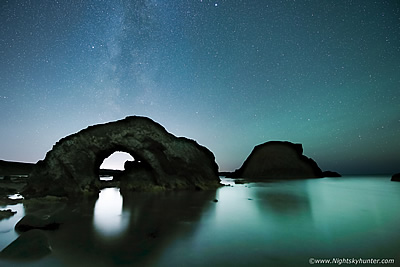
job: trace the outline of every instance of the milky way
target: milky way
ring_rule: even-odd
[[[255,145],[272,140],[285,140],[303,144],[305,154],[317,161],[321,168],[347,173],[388,173],[399,171],[400,157],[400,7],[399,1],[240,1],[207,0],[177,1],[146,0],[130,1],[4,1],[0,2],[0,122],[0,159],[33,162],[43,158],[57,140],[90,125],[116,120],[131,115],[148,116],[163,125],[170,133],[194,139],[212,151],[222,171],[237,169]]]

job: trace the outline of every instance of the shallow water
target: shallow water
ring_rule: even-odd
[[[71,221],[56,231],[46,232],[53,247],[53,253],[42,260],[31,262],[18,262],[19,266],[105,266],[122,265],[186,266],[309,266],[309,258],[364,258],[383,258],[400,260],[400,240],[398,203],[400,203],[400,183],[391,182],[389,176],[354,176],[350,177],[271,182],[226,186],[215,191],[197,192],[133,193],[122,196],[117,188],[107,188],[101,192],[98,201],[82,203],[82,209],[71,213]],[[21,204],[17,214],[8,220],[0,221],[0,250],[17,237],[12,227],[25,214]],[[0,262],[0,266],[15,266],[13,262]],[[232,184],[232,180],[224,179],[225,183]]]

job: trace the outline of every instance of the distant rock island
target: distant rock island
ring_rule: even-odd
[[[341,174],[338,173],[333,171],[323,171],[322,173],[323,177],[342,177]]]
[[[303,155],[303,149],[301,144],[295,144],[290,142],[278,141],[271,141],[256,146],[240,168],[233,172],[227,177],[238,178],[263,179],[287,179],[310,178],[320,178],[325,176],[315,161]],[[340,175],[333,172],[329,172],[328,175]]]
[[[181,137],[176,137],[168,132],[159,124],[146,117],[132,116],[118,121],[91,126],[79,132],[66,137],[57,142],[47,154],[44,160],[37,162],[29,176],[28,184],[23,192],[23,196],[43,196],[47,195],[62,196],[80,195],[88,193],[97,193],[100,187],[99,174],[99,168],[105,158],[117,151],[128,152],[136,161],[127,164],[128,168],[119,177],[121,190],[135,190],[142,191],[165,190],[194,189],[212,189],[220,186],[220,180],[218,176],[218,168],[213,153],[193,140]]]
[[[396,173],[398,174],[394,174],[392,177],[391,181],[400,181],[400,173]]]

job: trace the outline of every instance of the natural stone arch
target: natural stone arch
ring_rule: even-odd
[[[23,193],[27,196],[46,195],[64,196],[97,192],[100,187],[98,176],[99,167],[104,159],[116,151],[121,151],[129,153],[136,159],[140,161],[143,168],[126,170],[127,181],[120,186],[132,190],[148,190],[205,189],[216,188],[220,186],[218,174],[218,168],[213,154],[206,148],[189,139],[175,136],[169,133],[160,125],[145,117],[132,116],[118,121],[92,126],[64,138],[57,142],[47,154],[44,160],[37,163],[29,177],[29,182]]]

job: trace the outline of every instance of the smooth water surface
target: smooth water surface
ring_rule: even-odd
[[[23,205],[21,204],[14,204],[16,205],[0,206],[0,210],[5,210],[10,209],[13,211],[17,211],[17,213],[11,217],[6,219],[0,220],[0,251],[4,249],[7,245],[17,238],[18,236],[14,229],[15,224],[25,215],[25,211]]]
[[[193,235],[176,241],[165,251],[160,259],[161,265],[178,264],[221,266],[227,265],[236,266],[309,266],[308,258],[397,258],[400,262],[400,232],[397,228],[400,222],[400,214],[397,209],[400,198],[400,183],[395,183],[386,178],[380,177],[345,177],[343,178],[332,178],[273,182],[222,188],[218,191],[219,202],[202,217],[202,223]],[[191,256],[182,258],[182,251]]]
[[[116,265],[189,266],[309,266],[308,258],[393,258],[400,262],[400,240],[398,203],[400,203],[400,183],[390,181],[390,177],[370,176],[315,179],[234,185],[230,179],[224,179],[225,183],[233,185],[223,187],[215,191],[193,192],[189,191],[154,193],[131,193],[122,196],[117,188],[107,188],[101,192],[97,201],[84,203],[78,213],[73,213],[73,220],[56,231],[47,232],[54,251],[50,256],[38,261],[24,263],[20,266],[111,266]],[[0,244],[2,248],[18,235],[11,229],[8,233],[0,232]],[[0,229],[5,229],[5,223],[10,224],[10,219],[0,221]],[[23,209],[16,216],[13,220],[22,217]],[[15,236],[3,239],[7,233]]]

